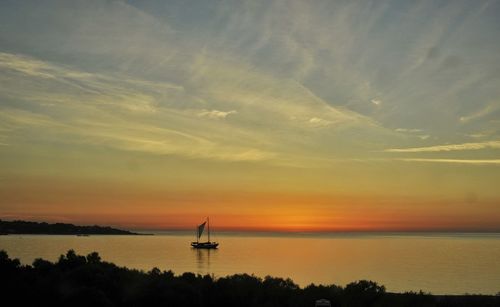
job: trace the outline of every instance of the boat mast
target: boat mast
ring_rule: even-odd
[[[209,217],[207,217],[208,229],[208,242],[210,242],[210,230]]]

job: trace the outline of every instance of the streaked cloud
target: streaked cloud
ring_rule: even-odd
[[[410,133],[416,133],[424,131],[421,129],[414,129],[402,128],[398,128],[394,130],[397,132]]]
[[[325,127],[330,125],[334,122],[330,121],[316,117],[312,117],[314,118],[310,118],[309,121],[310,124],[316,127]]]
[[[52,78],[54,77],[52,73],[54,69],[52,66],[42,61],[40,61],[27,57],[6,53],[0,51],[0,69],[8,69],[22,73],[28,75],[36,77],[48,78]]]
[[[154,82],[131,77],[121,78],[113,74],[91,73],[26,56],[4,53],[0,60],[0,67],[9,87],[0,90],[0,96],[20,98],[29,109],[18,108],[14,105],[2,108],[3,125],[11,130],[4,132],[6,140],[14,141],[18,138],[29,138],[37,133],[20,135],[21,131],[35,129],[60,143],[82,143],[95,146],[103,145],[126,151],[136,151],[145,153],[227,161],[264,161],[275,164],[305,167],[297,162],[308,164],[321,158],[315,139],[322,136],[309,131],[309,144],[302,144],[300,151],[293,152],[294,133],[314,127],[375,130],[383,134],[385,130],[369,119],[356,113],[331,106],[294,81],[279,81],[271,76],[252,72],[249,67],[239,64],[229,65],[225,62],[208,60],[205,51],[197,67],[189,67],[194,77],[187,83],[176,84],[163,82]],[[274,134],[267,129],[267,125],[277,126],[282,131],[290,131],[289,138]],[[197,87],[200,92],[187,92],[184,88]],[[200,108],[211,105],[206,101],[216,101],[215,108]],[[227,122],[222,120],[234,116],[236,121]],[[245,110],[241,112],[230,108],[236,106]],[[211,73],[210,79],[205,79],[205,73]],[[56,90],[44,91],[47,86]],[[16,67],[30,67],[29,71]],[[328,153],[328,148],[325,143],[324,149]],[[321,113],[321,118],[313,115]],[[295,157],[295,163],[289,163]]]
[[[483,138],[489,135],[485,133],[474,133],[472,134],[467,134],[466,136],[473,138]]]
[[[409,162],[418,162],[439,163],[459,164],[482,165],[500,165],[500,159],[443,159],[411,158],[404,158],[400,159],[396,159],[396,160]]]
[[[488,105],[482,109],[481,109],[474,113],[464,116],[459,117],[460,122],[464,123],[468,123],[468,122],[480,119],[495,112],[500,111],[500,104],[496,103],[497,104],[492,104]]]
[[[405,153],[420,152],[430,152],[465,151],[469,150],[492,149],[500,149],[500,141],[487,141],[489,142],[467,143],[459,144],[441,145],[425,147],[405,148],[398,148],[386,149],[385,152]]]
[[[227,117],[232,114],[236,114],[238,112],[234,110],[228,111],[210,110],[204,110],[198,113],[198,116],[202,117],[206,117],[214,119],[223,119]]]

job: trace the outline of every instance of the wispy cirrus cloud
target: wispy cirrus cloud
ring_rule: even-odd
[[[341,129],[369,129],[384,133],[383,129],[369,119],[351,111],[332,107],[296,82],[278,80],[271,76],[253,71],[245,65],[205,59],[206,51],[196,65],[188,68],[193,77],[186,81],[176,84],[160,81],[149,81],[128,76],[117,76],[111,73],[89,73],[76,68],[40,60],[29,56],[3,53],[0,59],[0,68],[7,87],[0,89],[0,96],[23,101],[22,107],[16,104],[1,106],[2,125],[10,129],[4,133],[5,142],[10,144],[29,139],[41,133],[46,140],[69,144],[81,143],[91,146],[106,146],[125,151],[225,161],[265,161],[272,163],[300,166],[290,162],[294,156],[306,164],[324,154],[317,151],[319,138],[326,133],[331,133],[332,139],[338,138],[330,128]],[[307,133],[309,138],[302,140],[294,138],[295,133]],[[328,143],[322,143],[324,153],[330,150]],[[280,133],[269,131],[268,126],[275,127]],[[320,131],[310,130],[316,127],[325,127]],[[297,141],[303,142],[300,147],[295,146]],[[230,117],[234,117],[233,121],[224,121]]]
[[[435,163],[459,164],[480,165],[500,165],[500,159],[448,159],[416,158],[403,158],[399,159],[395,159],[395,160],[408,162],[414,162]]]
[[[422,129],[410,128],[399,128],[395,129],[396,132],[409,133],[418,133],[423,131]]]
[[[332,124],[332,121],[331,121],[316,117],[311,117],[308,122],[313,126],[318,127],[324,127],[328,126]]]
[[[200,112],[199,111],[198,116],[202,117],[206,117],[214,119],[223,119],[227,117],[232,114],[236,114],[238,112],[234,110],[229,111],[209,110],[204,110]]]
[[[500,104],[496,103],[497,104],[490,104],[483,108],[473,113],[468,115],[462,116],[459,119],[461,123],[469,123],[469,122],[477,120],[487,116],[495,112],[500,111]]]
[[[24,74],[31,76],[45,78],[54,78],[53,72],[56,68],[46,62],[34,59],[29,57],[2,52],[0,52],[0,69],[8,69]]]
[[[497,55],[493,54],[480,65],[467,65],[467,54],[478,52],[473,48],[452,53],[444,42],[461,43],[464,37],[476,37],[481,28],[469,26],[489,13],[483,8],[492,4],[470,5],[448,5],[438,8],[428,3],[417,6],[407,3],[396,9],[384,1],[371,5],[364,3],[329,3],[322,6],[296,1],[259,6],[244,3],[214,4],[213,12],[194,22],[190,13],[203,8],[193,3],[193,10],[186,10],[182,1],[172,1],[167,9],[156,5],[99,2],[89,6],[84,0],[55,10],[57,2],[49,2],[45,7],[13,7],[20,10],[36,9],[37,15],[19,31],[27,45],[25,54],[38,50],[33,56],[7,53],[0,54],[0,67],[3,71],[2,92],[9,101],[23,101],[22,107],[34,114],[45,114],[58,123],[92,118],[93,123],[129,121],[180,133],[155,136],[147,146],[120,146],[120,148],[163,148],[157,152],[168,152],[178,144],[183,144],[175,152],[191,155],[203,152],[204,142],[181,141],[180,135],[184,134],[208,141],[216,152],[235,146],[246,152],[260,151],[277,158],[296,150],[295,155],[320,157],[331,154],[364,154],[361,149],[371,152],[388,148],[386,152],[410,152],[470,150],[483,146],[469,144],[400,148],[397,141],[406,134],[419,144],[435,135],[434,126],[440,123],[449,128],[449,116],[456,123],[457,116],[451,110],[463,115],[463,121],[483,125],[474,119],[495,111],[496,99],[489,107],[464,105],[457,97],[462,91],[470,95],[473,88],[487,96],[494,97],[496,88],[488,79],[489,70],[494,71]],[[9,40],[18,21],[4,10],[1,20],[0,39]],[[405,22],[383,22],[387,16],[400,16],[399,8],[406,12]],[[418,28],[422,15],[436,21]],[[214,11],[219,16],[226,16],[228,4],[232,11],[231,18],[211,18]],[[450,34],[449,26],[460,26],[461,35]],[[40,18],[55,21],[38,27]],[[383,129],[386,123],[390,127],[416,127],[420,128]],[[275,19],[276,14],[285,14],[287,18]],[[55,35],[57,27],[65,35]],[[63,18],[69,13],[74,14],[72,19]],[[400,52],[388,47],[396,44]],[[410,42],[406,39],[409,35],[416,38]],[[108,119],[104,114],[108,112],[114,115]],[[445,107],[456,102],[456,108]],[[471,73],[463,73],[466,65]],[[47,59],[59,59],[60,64]],[[187,28],[186,20],[192,20]]]
[[[500,149],[500,141],[489,141],[487,142],[467,143],[459,144],[441,145],[424,147],[406,148],[393,148],[384,150],[385,152],[404,153],[430,152],[437,152],[460,151],[472,150],[491,149]]]

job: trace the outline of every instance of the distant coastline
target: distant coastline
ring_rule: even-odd
[[[64,223],[56,223],[36,222],[16,220],[14,221],[8,221],[0,220],[0,234],[4,235],[17,234],[31,234],[54,235],[79,235],[83,236],[92,235],[146,235],[144,234],[118,229],[107,226],[81,226]]]

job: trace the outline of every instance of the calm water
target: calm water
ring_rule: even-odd
[[[216,238],[221,244],[218,250],[195,250],[188,247],[192,236],[175,233],[150,236],[93,236],[87,237],[31,235],[12,235],[0,237],[0,249],[6,250],[11,257],[16,257],[28,265],[36,258],[41,257],[53,261],[70,248],[82,254],[97,250],[103,259],[124,266],[146,270],[156,267],[166,270],[170,269],[178,274],[188,271],[203,274],[210,273],[219,276],[244,272],[262,277],[266,275],[289,277],[302,286],[312,283],[335,284],[342,285],[358,279],[370,279],[385,285],[389,291],[425,290],[437,294],[456,294],[471,293],[494,294],[500,292],[500,234],[406,235],[352,235],[306,236],[255,235],[241,234],[219,234]]]

